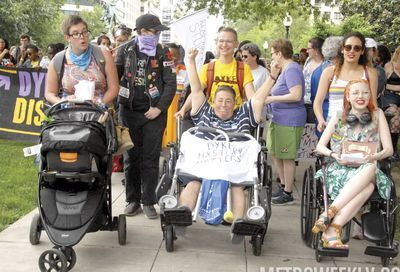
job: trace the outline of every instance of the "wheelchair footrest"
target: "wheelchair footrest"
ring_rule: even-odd
[[[398,254],[398,245],[396,245],[392,247],[378,246],[367,246],[365,250],[364,254],[374,256],[384,257],[395,258]]]
[[[241,220],[236,220],[233,225],[232,228],[232,233],[234,234],[250,236],[256,236],[263,233],[264,232],[266,228],[264,223],[258,222],[249,221]]]
[[[387,236],[385,229],[385,223],[384,218],[382,214],[377,212],[369,212],[362,215],[362,224],[363,234],[366,240],[377,243],[378,242],[382,242],[386,240],[386,236]]]
[[[179,208],[166,209],[163,211],[164,215],[164,219],[166,224],[169,225],[171,224],[179,226],[187,226],[192,225],[192,213],[188,208],[182,207],[177,207]]]
[[[340,257],[348,257],[349,253],[349,249],[328,248],[322,246],[321,241],[318,246],[318,252],[321,256]]]

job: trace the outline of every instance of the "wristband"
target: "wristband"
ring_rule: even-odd
[[[274,81],[278,80],[270,74],[270,78]]]

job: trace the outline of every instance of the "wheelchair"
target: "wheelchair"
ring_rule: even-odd
[[[247,212],[244,220],[235,223],[231,233],[251,237],[252,251],[255,256],[261,255],[262,247],[267,230],[271,212],[272,176],[272,168],[267,163],[267,152],[264,140],[257,141],[260,148],[254,163],[256,168],[256,178],[250,183],[246,183],[247,197]],[[159,200],[161,227],[167,252],[172,252],[174,249],[174,242],[177,238],[175,231],[176,226],[189,226],[197,220],[201,195],[201,190],[197,198],[197,203],[193,212],[178,206],[178,200],[181,190],[181,186],[178,181],[178,176],[181,170],[177,166],[178,158],[182,155],[180,147],[182,135],[178,133],[177,143],[169,143],[168,148],[168,155],[163,172],[156,190],[156,194]],[[189,128],[185,133],[194,134],[198,132],[203,133],[212,133],[218,136],[213,139],[229,141],[233,140],[254,139],[252,135],[241,133],[226,133],[218,129],[202,127]],[[224,216],[227,222],[232,215],[228,213],[230,210],[230,189],[227,195],[227,212]],[[260,128],[257,128],[256,138],[260,139]],[[178,132],[180,131],[180,122],[178,122]]]
[[[392,259],[398,255],[398,243],[394,241],[394,237],[396,229],[396,214],[398,211],[397,200],[394,181],[392,182],[390,199],[386,200],[381,198],[376,188],[364,206],[365,212],[362,213],[361,221],[354,218],[343,227],[342,238],[343,243],[347,243],[350,239],[351,222],[361,226],[363,235],[366,240],[376,244],[373,246],[367,246],[363,254],[380,257],[382,266],[387,267]],[[324,187],[323,180],[314,178],[314,169],[311,165],[304,173],[301,201],[301,237],[305,244],[315,250],[315,260],[320,263],[322,256],[339,257],[348,257],[348,250],[327,248],[322,248],[321,237],[321,233],[315,235],[312,231],[312,228],[319,215],[325,210],[324,199]],[[379,162],[380,169],[388,176],[392,179],[390,173],[390,164],[389,160]],[[315,166],[315,170],[324,169],[327,163],[323,157],[317,156]]]

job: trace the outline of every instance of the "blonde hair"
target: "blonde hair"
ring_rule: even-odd
[[[395,49],[397,50],[395,50],[391,60],[392,63],[396,63],[399,59],[400,55],[400,46]]]

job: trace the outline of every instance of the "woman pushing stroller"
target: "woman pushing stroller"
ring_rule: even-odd
[[[234,91],[231,86],[223,85],[219,86],[216,91],[213,102],[213,106],[208,102],[203,92],[196,68],[195,58],[199,52],[195,49],[188,50],[189,64],[188,70],[189,74],[189,79],[192,90],[192,103],[191,116],[196,126],[212,127],[221,129],[226,132],[237,132],[250,133],[251,129],[255,128],[260,121],[262,111],[266,98],[274,84],[279,71],[279,67],[272,63],[271,68],[271,74],[266,82],[260,88],[251,99],[243,104],[235,111],[236,96]],[[179,205],[188,207],[190,210],[194,210],[196,202],[201,186],[200,180],[185,180],[185,178],[180,178],[181,182],[186,185],[180,195]],[[243,218],[245,207],[245,195],[242,186],[232,186],[232,211],[235,220]],[[212,139],[214,135],[208,135],[205,132],[202,137],[206,139]]]
[[[390,195],[391,181],[382,171],[377,168],[377,161],[390,157],[393,152],[388,124],[382,111],[376,108],[373,95],[368,81],[362,79],[350,81],[344,90],[343,113],[332,116],[315,150],[319,153],[334,160],[325,167],[327,192],[333,201],[327,210],[328,214],[323,213],[315,223],[312,231],[316,233],[323,232],[321,238],[324,248],[348,249],[348,245],[341,242],[341,228],[353,218],[372,194],[376,185],[380,196],[385,199],[389,199]],[[363,155],[357,156],[351,152],[352,147]],[[321,170],[316,173],[316,178],[321,178],[323,174]],[[327,215],[330,224],[326,224],[324,219]],[[367,152],[368,149],[373,150],[376,145],[377,151]],[[330,150],[327,146],[330,141]]]

